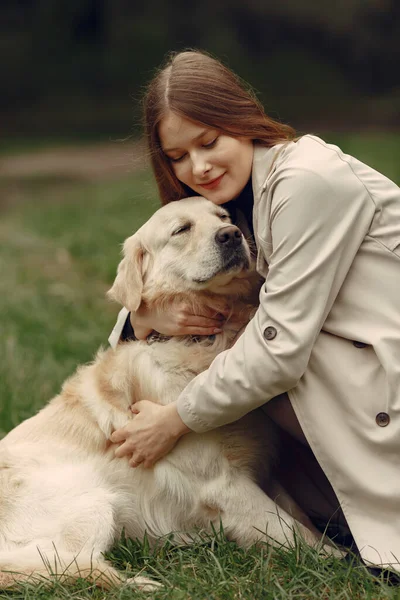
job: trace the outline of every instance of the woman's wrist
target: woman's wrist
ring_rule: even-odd
[[[175,401],[165,407],[168,412],[168,416],[170,429],[172,436],[178,439],[183,435],[193,431],[183,422],[177,410],[177,407]]]
[[[130,312],[130,321],[136,337],[139,340],[145,340],[150,334],[153,330],[146,322],[145,318],[141,315],[138,315],[138,312]]]

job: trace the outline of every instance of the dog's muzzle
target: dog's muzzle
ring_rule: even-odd
[[[239,228],[233,225],[219,228],[215,235],[215,241],[219,250],[223,263],[222,271],[225,272],[243,265],[244,269],[249,267],[249,263],[243,242],[244,239],[242,233]]]
[[[217,244],[221,247],[231,250],[238,247],[242,244],[242,234],[238,227],[231,225],[219,229],[215,235],[215,240]]]
[[[219,258],[215,261],[214,265],[215,270],[211,270],[212,266],[208,267],[209,272],[206,277],[193,278],[193,282],[200,284],[206,283],[215,277],[219,274],[223,274],[233,270],[237,270],[241,268],[248,269],[250,265],[249,257],[244,240],[243,235],[239,228],[233,225],[228,225],[218,229],[214,237],[215,248]]]

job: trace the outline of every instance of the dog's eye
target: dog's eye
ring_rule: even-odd
[[[178,235],[185,232],[189,231],[191,227],[190,223],[183,225],[174,230],[172,234],[173,236]]]
[[[219,214],[218,216],[220,219],[226,221],[224,220],[229,220],[230,218],[231,217],[227,214]]]

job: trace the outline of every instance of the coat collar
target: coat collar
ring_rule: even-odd
[[[257,270],[265,277],[265,271],[264,264],[268,257],[259,252],[259,216],[260,204],[263,193],[267,187],[267,183],[269,179],[270,175],[276,164],[276,160],[281,149],[286,146],[286,142],[272,146],[269,148],[255,143],[254,150],[252,172],[252,181],[254,201],[253,208],[253,219],[254,237],[258,251],[257,260]],[[264,210],[263,219],[263,228],[267,228],[268,215]],[[264,242],[264,253],[267,245]],[[271,246],[270,251],[273,251]]]
[[[274,165],[276,159],[279,152],[286,143],[280,143],[269,148],[255,143],[254,150],[252,172],[252,184],[255,204],[257,203],[262,193],[265,189],[267,180]]]

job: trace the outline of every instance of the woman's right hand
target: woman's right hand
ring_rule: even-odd
[[[173,336],[192,335],[208,336],[222,332],[222,326],[229,313],[228,307],[217,314],[215,308],[207,307],[202,307],[201,314],[194,314],[191,307],[188,303],[182,302],[172,304],[163,311],[157,310],[152,311],[142,304],[136,312],[130,314],[131,323],[137,338],[143,341],[154,330],[164,335]]]

